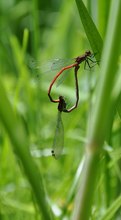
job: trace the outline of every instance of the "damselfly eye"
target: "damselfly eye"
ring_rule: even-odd
[[[85,52],[86,56],[90,56],[92,54],[91,51],[87,51]]]

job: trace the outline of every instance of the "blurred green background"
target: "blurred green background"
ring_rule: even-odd
[[[87,106],[88,90],[86,81],[88,80],[86,71],[85,76],[82,77],[84,84],[81,81],[81,70],[80,73],[80,81],[81,87],[80,91],[81,95],[80,100],[79,109],[70,114],[63,114],[63,119],[65,134],[65,144],[64,149],[65,155],[61,157],[57,162],[51,155],[51,151],[56,124],[57,112],[57,106],[49,101],[47,94],[48,87],[51,80],[56,72],[49,71],[43,73],[39,70],[29,68],[26,62],[28,55],[38,61],[40,66],[44,63],[48,65],[48,60],[56,58],[72,58],[81,54],[90,49],[89,44],[83,29],[80,32],[80,21],[76,5],[74,1],[46,1],[16,1],[12,0],[6,1],[2,0],[0,4],[0,77],[3,82],[6,89],[8,98],[12,105],[16,114],[20,114],[29,137],[31,152],[35,160],[37,165],[42,172],[49,196],[54,204],[61,207],[66,202],[65,199],[72,184],[72,179],[80,160],[79,149],[83,152],[83,143],[85,140],[86,126],[85,121]],[[19,165],[11,149],[11,144],[5,130],[1,124],[0,133],[0,152],[1,164],[0,168],[1,178],[0,184],[1,204],[1,216],[5,219],[34,219],[35,213],[33,206],[33,197],[28,182],[19,168]],[[71,73],[63,84],[54,88],[56,98],[62,90],[72,103],[75,101],[73,76]],[[82,135],[82,139],[80,143],[80,131]],[[40,78],[35,78],[38,73]],[[79,122],[80,114],[82,119]],[[82,90],[85,86],[85,92]]]
[[[41,68],[31,68],[31,57],[34,61],[35,67],[39,67],[45,63],[45,70],[48,66],[48,60],[52,60],[56,58],[73,58],[84,53],[87,50],[91,50],[90,46],[81,23],[75,1],[53,0],[47,0],[43,1],[33,0],[20,1],[14,0],[0,0],[0,79],[4,84],[8,98],[13,108],[16,115],[21,117],[29,140],[29,148],[36,164],[43,176],[44,182],[49,199],[50,205],[57,217],[66,204],[68,204],[66,212],[70,213],[73,208],[72,202],[75,191],[75,172],[79,176],[77,168],[81,168],[83,159],[84,145],[86,142],[86,130],[89,117],[89,109],[91,104],[90,100],[96,81],[96,75],[95,71],[84,70],[83,64],[79,71],[79,78],[80,100],[78,108],[70,114],[63,113],[62,118],[64,126],[65,140],[64,149],[64,153],[59,160],[55,160],[51,155],[51,151],[56,124],[57,114],[57,105],[50,102],[47,95],[47,91],[50,83],[53,77],[56,72],[40,70]],[[33,193],[24,173],[22,170],[21,162],[17,159],[11,147],[11,143],[5,130],[2,124],[0,126],[0,181],[0,215],[1,219],[40,219]],[[71,106],[75,101],[75,91],[73,73],[72,71],[60,86],[53,88],[53,95],[58,98],[60,93],[66,97]],[[97,1],[93,1],[93,17],[96,24],[100,24],[97,18]],[[101,201],[99,198],[102,192],[101,183],[102,179],[100,178],[99,186],[97,188],[99,196],[96,200],[100,205]],[[83,1],[87,4],[90,14],[92,11],[89,1]],[[102,33],[102,37],[105,32],[105,26]],[[108,9],[106,15],[108,18]],[[114,186],[117,184],[113,182]]]

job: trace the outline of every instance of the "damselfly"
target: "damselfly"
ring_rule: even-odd
[[[74,68],[75,81],[76,93],[76,101],[74,105],[75,106],[73,106],[69,109],[62,110],[65,112],[69,112],[68,113],[75,109],[78,105],[79,97],[78,80],[77,75],[79,67],[80,69],[80,65],[83,61],[84,63],[84,68],[86,67],[86,63],[90,69],[91,68],[98,62],[94,60],[91,59],[95,56],[96,53],[94,54],[89,51],[86,51],[83,55],[79,56],[76,58],[75,59],[73,64],[63,67],[56,75],[52,81],[49,87],[48,91],[48,95],[51,102],[58,103],[60,102],[60,99],[53,99],[51,95],[51,91],[53,86],[55,82],[58,78],[64,71],[69,69]]]

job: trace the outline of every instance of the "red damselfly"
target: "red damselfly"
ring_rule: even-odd
[[[75,105],[68,109],[63,109],[63,112],[67,112],[68,113],[75,109],[78,105],[79,97],[78,80],[77,75],[79,67],[80,69],[80,65],[83,61],[84,63],[84,67],[85,69],[87,64],[89,68],[91,68],[98,62],[94,60],[91,59],[95,56],[96,52],[95,54],[91,53],[91,51],[86,51],[83,55],[79,56],[74,60],[75,62],[73,64],[63,67],[56,75],[52,81],[49,87],[48,91],[48,95],[51,102],[55,103],[59,103],[60,101],[60,99],[53,99],[51,95],[51,91],[53,86],[56,81],[64,71],[69,69],[74,68],[75,81],[76,93],[76,100]]]

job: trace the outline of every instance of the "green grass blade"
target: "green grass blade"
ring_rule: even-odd
[[[107,1],[103,0],[102,1],[98,1],[98,25],[101,36],[104,38],[104,37],[106,33],[107,26],[108,20],[109,12],[111,1]]]
[[[24,29],[23,38],[23,44],[22,42],[23,48],[23,53],[25,53],[27,48],[29,35],[29,30],[28,29]]]
[[[49,209],[46,199],[46,195],[44,189],[42,178],[42,177],[31,156],[28,148],[29,142],[24,128],[23,125],[18,117],[16,117],[12,108],[8,100],[3,86],[0,80],[0,119],[2,122],[7,132],[12,143],[13,149],[17,156],[20,160],[23,166],[26,175],[31,185],[39,207],[40,211],[41,214],[42,212],[43,219],[46,219],[51,220],[50,216]]]
[[[40,40],[40,35],[41,37],[39,29],[39,14],[38,9],[39,1],[37,0],[32,0],[31,2],[32,6],[31,8],[32,12],[31,10],[32,16],[32,27],[33,29],[32,34],[32,38],[31,45],[33,52],[35,58],[37,55],[38,48]]]
[[[85,6],[81,0],[76,0],[76,2],[80,16],[82,23],[86,33],[88,39],[92,48],[93,52],[97,52],[97,59],[100,59],[102,48],[103,43],[100,35],[94,23],[87,10]]]
[[[121,206],[121,196],[119,196],[112,204],[107,210],[105,214],[101,219],[102,220],[108,220],[112,219],[118,210]]]
[[[118,67],[118,62],[120,51],[120,43],[121,33],[120,26],[121,12],[120,8],[121,6],[121,2],[118,1],[114,3],[114,9],[111,8],[110,15],[110,19],[108,27],[107,34],[105,41],[105,45],[101,61],[102,63],[100,71],[100,80],[99,78],[100,83],[98,85],[98,95],[96,104],[95,109],[94,119],[95,123],[94,122],[94,127],[92,130],[91,137],[92,135],[94,139],[98,139],[97,138],[101,140],[105,133],[105,125],[109,108],[111,96],[115,85],[115,80],[116,74],[118,75],[117,69]],[[102,123],[103,121],[104,125]]]

